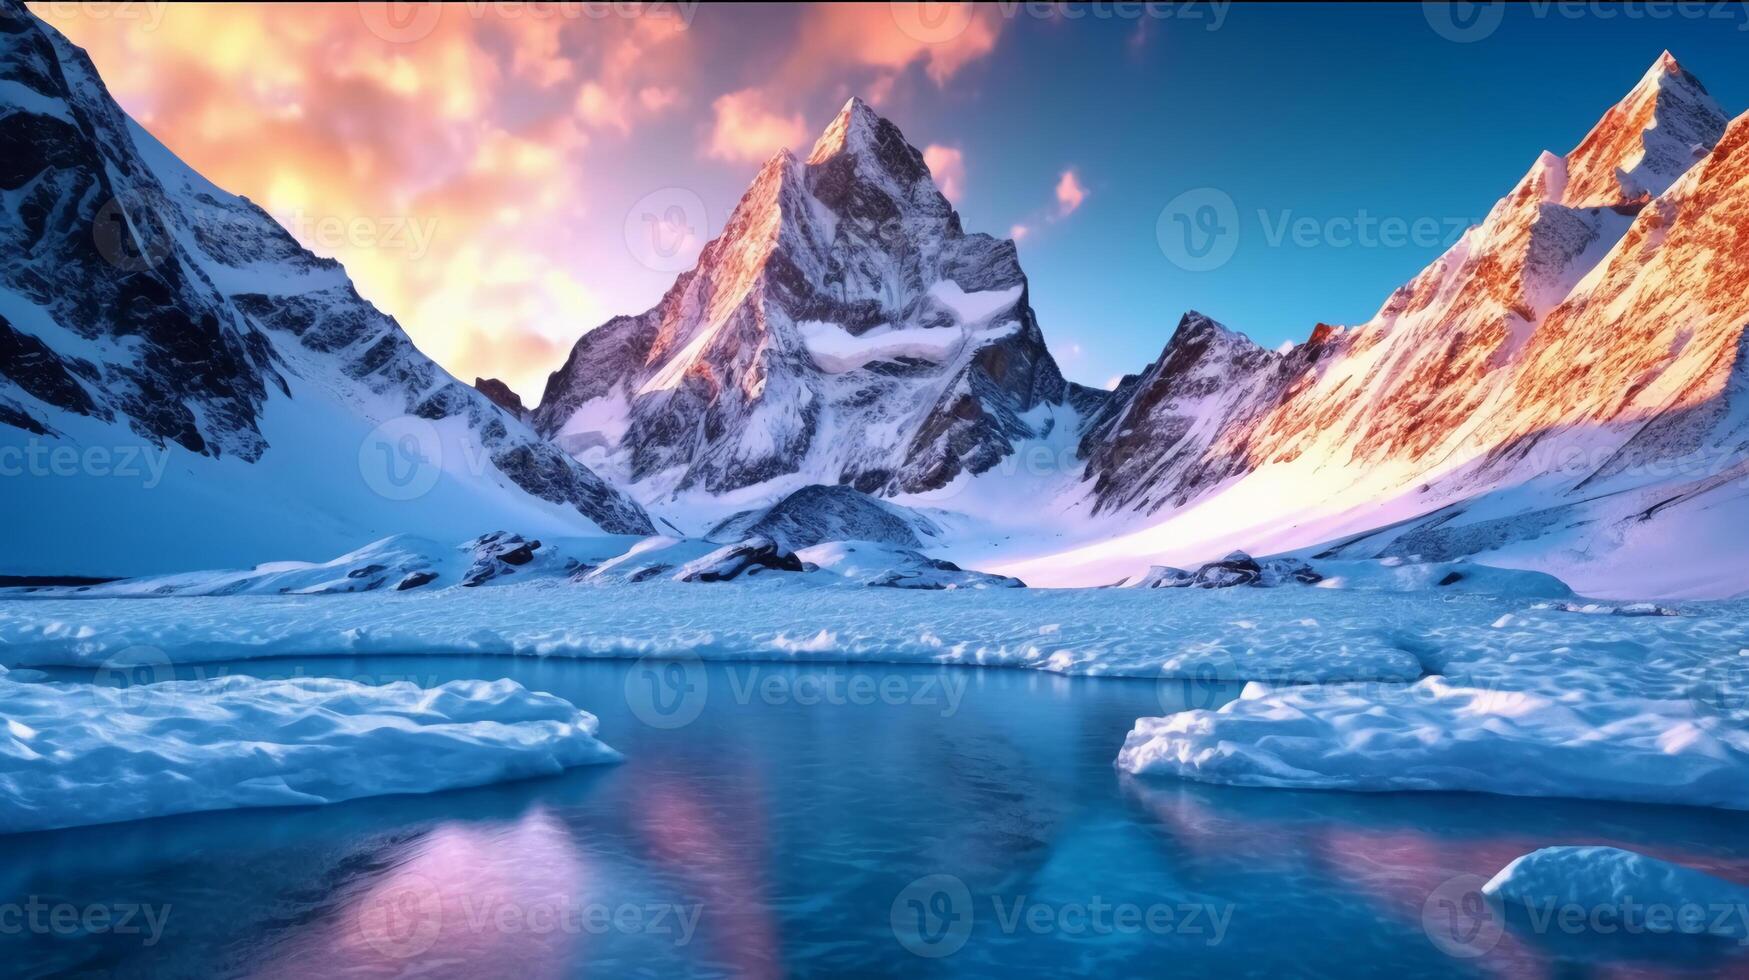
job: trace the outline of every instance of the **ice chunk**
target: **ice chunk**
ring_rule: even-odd
[[[1622,691],[1576,689],[1558,693],[1504,689],[1490,684],[1460,683],[1436,675],[1409,685],[1345,684],[1303,689],[1250,684],[1240,699],[1219,708],[1137,720],[1116,762],[1123,770],[1236,785],[1369,791],[1450,790],[1525,796],[1558,796],[1749,809],[1749,732],[1698,699],[1653,698]]]
[[[1640,918],[1622,925],[1650,932],[1742,938],[1748,935],[1743,910],[1749,909],[1749,888],[1691,868],[1630,851],[1606,846],[1559,846],[1544,848],[1515,859],[1483,886],[1483,894],[1492,899],[1541,911],[1576,908],[1588,911],[1609,909]]]
[[[220,809],[319,804],[370,796],[429,792],[557,773],[569,767],[617,761],[619,754],[596,739],[597,719],[554,695],[529,691],[513,681],[456,681],[428,689],[406,682],[375,686],[334,679],[266,680],[242,677],[118,686],[93,683],[20,683],[0,675],[0,710],[8,724],[0,739],[0,833],[40,830]]]

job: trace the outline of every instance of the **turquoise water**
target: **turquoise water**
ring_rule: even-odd
[[[1614,843],[1749,881],[1749,813],[1443,794],[1377,796],[1238,789],[1131,779],[1111,763],[1135,717],[1232,698],[1231,688],[960,668],[662,664],[497,658],[378,657],[263,661],[202,669],[277,677],[323,675],[376,681],[506,677],[564,696],[600,716],[602,738],[626,754],[624,764],[475,790],[298,809],[235,811],[0,839],[0,943],[0,972],[10,976],[340,977],[1013,976],[1438,976],[1745,975],[1749,960],[1735,943],[1550,929],[1508,914],[1504,923],[1467,915],[1466,893],[1517,855],[1553,843]],[[112,921],[20,929],[23,907],[107,910]]]

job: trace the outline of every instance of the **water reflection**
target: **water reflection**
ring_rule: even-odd
[[[1134,718],[1186,705],[1211,706],[1237,694],[1230,686],[1079,679],[1007,670],[828,665],[712,665],[695,718],[677,729],[647,725],[627,697],[630,663],[404,657],[257,662],[232,669],[267,676],[509,677],[568,698],[601,716],[603,738],[626,754],[625,764],[476,790],[303,809],[228,812],[0,839],[0,895],[43,896],[74,905],[148,903],[171,909],[161,942],[94,932],[0,934],[0,955],[16,975],[355,977],[987,976],[1271,974],[1494,976],[1726,974],[1745,966],[1734,945],[1570,941],[1510,925],[1483,957],[1454,957],[1430,939],[1425,916],[1440,885],[1460,875],[1488,876],[1517,854],[1553,843],[1616,843],[1749,882],[1749,814],[1448,795],[1371,796],[1247,790],[1127,778],[1111,763]],[[898,919],[924,912],[959,944],[938,959],[895,930]],[[931,893],[903,902],[919,880],[953,882],[951,902]],[[1158,918],[1131,930],[1115,928],[1125,910]]]

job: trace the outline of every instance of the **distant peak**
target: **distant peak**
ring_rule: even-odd
[[[1213,337],[1237,341],[1246,345],[1255,346],[1254,342],[1244,335],[1195,310],[1189,310],[1181,318],[1169,343],[1194,341],[1206,337]]]

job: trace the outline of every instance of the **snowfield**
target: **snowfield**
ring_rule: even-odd
[[[610,561],[577,584],[561,579],[512,580],[489,588],[300,596],[175,596],[147,599],[22,599],[0,602],[0,654],[10,666],[100,665],[132,648],[147,647],[178,663],[274,656],[404,652],[598,657],[695,656],[702,658],[941,663],[1025,668],[1075,674],[1153,678],[1412,681],[1424,673],[1422,636],[1456,616],[1484,624],[1525,604],[1491,597],[1452,595],[1449,603],[1421,596],[1292,588],[1269,590],[1033,590],[1009,588],[924,591],[847,585],[845,575],[771,573],[732,582],[686,583],[663,577],[633,583]],[[1581,625],[1616,619],[1548,613]],[[641,551],[627,561],[656,557]]]
[[[455,681],[428,690],[407,682],[375,686],[334,679],[263,680],[243,677],[141,684],[23,683],[0,671],[0,708],[6,719],[0,740],[0,833],[42,830],[218,809],[322,804],[370,796],[430,792],[557,773],[569,767],[618,761],[618,754],[596,739],[597,719],[556,696],[528,691],[514,681]],[[119,659],[118,668],[150,678],[156,658],[137,652]]]

